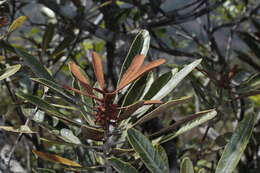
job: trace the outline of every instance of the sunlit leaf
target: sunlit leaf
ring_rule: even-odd
[[[23,125],[23,126],[16,127],[10,126],[0,126],[0,129],[11,132],[20,133],[37,133],[33,131],[27,126]]]
[[[145,57],[147,53],[149,48],[150,42],[150,36],[148,31],[146,30],[141,30],[135,38],[126,57],[122,66],[119,79],[121,79],[123,75],[126,71],[130,65],[134,57],[137,55],[143,54]]]
[[[10,66],[5,69],[0,71],[0,80],[6,79],[7,78],[11,76],[17,72],[21,67],[21,65],[19,64],[17,65]]]
[[[17,18],[13,21],[13,23],[9,26],[8,31],[8,33],[10,33],[17,29],[21,26],[22,26],[25,21],[26,21],[27,17],[25,16],[21,16]]]
[[[165,103],[161,105],[157,108],[147,114],[138,120],[133,126],[146,122],[156,117],[160,116],[161,113],[169,109],[174,106],[185,102],[189,100],[190,100],[191,97],[187,96],[189,97],[184,97],[176,100],[172,100]]]
[[[194,173],[194,170],[193,165],[191,161],[188,157],[186,157],[182,160],[180,170],[180,173]]]
[[[127,134],[128,140],[135,151],[137,152],[147,168],[153,173],[168,173],[170,172],[167,163],[165,163],[161,155],[152,145],[152,144],[143,134],[136,130],[132,128],[127,130]]]
[[[138,171],[132,166],[127,162],[125,162],[117,158],[111,157],[113,158],[109,158],[108,161],[119,173],[138,173]]]
[[[252,113],[251,113],[244,117],[244,118],[238,125],[229,142],[226,146],[218,163],[215,173],[232,173],[236,167],[248,143],[255,125],[256,119],[256,115]]]
[[[71,62],[69,63],[69,67],[73,75],[80,83],[86,90],[86,92],[90,95],[94,94],[93,93],[92,88],[89,84],[89,82],[87,78],[81,73],[80,69],[75,63]]]
[[[81,142],[79,138],[75,136],[71,130],[64,128],[63,127],[60,131],[60,134],[62,138],[63,139],[68,142],[70,143],[77,144],[81,144]]]
[[[125,81],[119,85],[115,92],[119,91],[120,90],[138,78],[144,74],[144,73],[149,71],[153,69],[166,62],[166,60],[164,59],[159,59],[155,60],[147,64],[142,67],[129,78]]]
[[[53,154],[46,153],[34,150],[32,150],[33,153],[42,159],[49,161],[58,163],[69,166],[76,167],[82,167],[81,165],[73,161],[62,157],[57,155]]]
[[[105,82],[104,78],[103,67],[100,55],[95,52],[93,52],[92,55],[92,61],[95,74],[98,82],[101,89],[104,89],[105,87]]]
[[[209,110],[200,112],[183,119],[178,121],[172,125],[161,130],[155,133],[150,136],[152,138],[157,137],[162,135],[166,135],[160,141],[160,143],[163,143],[168,141],[190,130],[193,128],[198,126],[204,123],[213,118],[217,115],[217,112],[213,109],[214,110]],[[173,131],[176,131],[172,133],[169,133]],[[178,127],[183,126],[180,128]]]
[[[131,78],[131,75],[132,77],[135,73],[136,72],[140,69],[144,61],[145,57],[144,55],[138,55],[134,57],[131,64],[130,65],[126,72],[125,72],[120,80],[120,83],[118,84],[119,88],[120,86],[127,82],[127,80]]]

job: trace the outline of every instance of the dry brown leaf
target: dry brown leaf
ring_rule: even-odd
[[[32,152],[42,159],[53,162],[60,163],[64,165],[76,167],[82,167],[81,165],[73,161],[62,157],[57,155],[53,154],[46,153],[35,150],[32,150]]]
[[[89,84],[89,82],[85,77],[80,71],[80,69],[75,63],[71,62],[69,63],[69,67],[73,75],[81,84],[86,90],[87,93],[91,95],[93,94],[92,88]]]
[[[93,52],[92,55],[92,62],[94,70],[96,77],[101,89],[104,89],[105,87],[105,83],[103,69],[101,58],[99,54],[95,52]]]

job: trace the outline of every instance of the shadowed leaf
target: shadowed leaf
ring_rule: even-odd
[[[108,161],[119,173],[138,173],[138,171],[132,166],[127,162],[125,162],[119,159],[112,157],[113,158],[109,158]]]
[[[140,132],[132,128],[127,130],[127,134],[128,140],[133,148],[139,155],[146,167],[153,173],[170,173],[169,168],[167,162],[166,164],[164,160],[162,157],[161,153],[153,147],[151,142]]]

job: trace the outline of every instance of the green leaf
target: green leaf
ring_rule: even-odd
[[[29,54],[21,49],[17,48],[15,48],[15,50],[18,56],[21,56],[19,57],[23,58],[25,65],[28,65],[26,66],[30,67],[34,74],[41,78],[44,78],[49,80],[54,81],[53,77],[50,74],[40,62],[33,56]]]
[[[181,70],[173,75],[171,79],[155,94],[151,99],[152,100],[159,100],[163,98],[169,94],[172,90],[176,88],[176,87],[189,73],[201,63],[202,59],[199,59],[186,66]]]
[[[141,30],[135,38],[126,57],[122,66],[119,79],[121,79],[122,76],[126,71],[130,65],[133,59],[136,55],[142,54],[146,55],[148,51],[150,42],[150,36],[148,31],[146,30]]]
[[[64,128],[63,127],[60,131],[60,134],[62,138],[63,139],[67,142],[75,144],[81,144],[81,142],[79,138],[75,136],[71,130]]]
[[[155,80],[152,84],[150,88],[144,97],[145,100],[149,100],[150,99],[158,93],[169,81],[174,75],[177,71],[177,69],[174,69],[170,71],[163,74]]]
[[[193,165],[191,161],[188,157],[186,157],[182,160],[181,164],[180,171],[180,173],[194,173]]]
[[[133,126],[135,126],[142,123],[146,122],[156,117],[157,117],[163,112],[171,108],[172,107],[185,102],[189,100],[192,97],[186,96],[188,97],[183,97],[179,99],[175,100],[172,100],[167,102],[163,104],[158,107],[141,118],[135,123],[134,124]]]
[[[25,16],[21,16],[19,17],[13,21],[13,22],[8,29],[8,31],[6,32],[10,33],[17,29],[26,21],[27,17]]]
[[[28,94],[25,94],[21,92],[17,92],[16,95],[21,98],[26,100],[35,105],[41,109],[45,112],[52,115],[56,117],[60,120],[67,123],[70,123],[77,126],[81,126],[81,124],[72,120],[67,118],[54,107],[50,104],[42,99],[36,96]]]
[[[214,110],[209,110],[200,112],[178,121],[172,125],[161,130],[151,135],[152,138],[160,136],[164,134],[168,134],[162,138],[159,143],[163,143],[168,141],[190,130],[195,127],[200,125],[215,117],[217,114],[217,112],[213,109]],[[174,133],[169,134],[168,133],[175,130],[177,130],[178,131],[173,132]],[[178,127],[183,126],[180,128]],[[178,128],[179,128],[178,130],[177,129]]]
[[[0,126],[0,129],[11,132],[20,133],[37,133],[33,131],[27,126],[23,125],[23,126],[16,127],[10,126]]]
[[[148,169],[153,173],[169,173],[169,167],[166,166],[168,166],[167,163],[165,163],[160,153],[154,148],[149,140],[140,132],[132,128],[127,130],[127,134],[128,140],[133,148],[140,156],[140,157]]]
[[[50,41],[51,42],[54,35],[54,33],[55,25],[51,23],[47,26],[47,27],[44,33],[42,41],[42,50],[44,53],[49,46]]]
[[[19,64],[15,65],[8,67],[0,72],[1,76],[0,75],[0,80],[6,79],[7,78],[11,76],[17,72],[21,67],[21,66],[22,65]]]
[[[252,133],[256,120],[256,115],[252,113],[251,113],[244,117],[244,118],[238,125],[229,142],[226,146],[220,159],[217,166],[216,171],[215,173],[232,173],[236,167],[248,143]]]
[[[252,35],[246,32],[237,32],[238,35],[247,45],[255,54],[256,55],[258,56],[260,53],[260,51],[259,40],[255,39]]]
[[[170,79],[166,78],[168,76],[164,76],[165,80],[168,80],[168,82],[163,85],[161,85],[158,81],[162,80],[161,79],[155,80],[150,89],[146,95],[144,98],[146,99],[144,100],[160,100],[166,96],[175,89],[180,82],[195,68],[201,63],[202,59],[198,59],[200,60],[196,60],[190,64],[186,66],[181,70],[178,73],[176,68],[171,70],[172,75]],[[139,114],[139,117],[148,110],[151,106],[152,105],[146,105],[148,106],[144,106],[135,112],[135,114]],[[154,90],[153,85],[156,86],[157,86],[155,90],[156,92],[150,90]],[[159,88],[161,89],[158,89]]]
[[[156,151],[160,154],[162,159],[166,165],[168,169],[169,167],[169,162],[167,154],[165,150],[161,145],[158,144],[156,145],[155,146]]]
[[[119,173],[138,173],[138,171],[132,166],[128,163],[116,158],[112,157],[113,158],[109,158],[108,161]]]

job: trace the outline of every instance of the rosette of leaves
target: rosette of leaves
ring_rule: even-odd
[[[196,60],[179,71],[176,67],[156,78],[151,70],[166,62],[164,59],[158,59],[144,65],[144,61],[149,47],[150,38],[149,33],[145,30],[141,30],[133,42],[121,69],[118,83],[116,88],[112,91],[106,84],[100,55],[94,52],[92,54],[92,63],[97,82],[92,84],[84,71],[73,62],[69,62],[69,68],[74,79],[74,86],[59,85],[45,68],[31,55],[20,49],[15,49],[17,55],[23,58],[25,62],[38,77],[31,80],[42,84],[51,90],[44,93],[43,97],[27,94],[20,92],[17,95],[33,104],[47,115],[53,117],[62,125],[52,125],[44,120],[38,124],[57,139],[55,140],[47,139],[43,137],[41,141],[59,145],[78,146],[83,148],[87,156],[87,160],[78,160],[71,161],[56,155],[46,154],[39,151],[34,151],[35,154],[43,159],[59,163],[67,166],[74,170],[80,170],[103,171],[111,172],[116,169],[119,172],[137,172],[143,163],[150,172],[169,172],[167,156],[160,144],[170,140],[183,133],[213,118],[216,114],[216,110],[206,110],[187,117],[153,134],[146,136],[142,135],[139,131],[134,129],[141,127],[143,123],[161,115],[166,110],[178,104],[180,104],[190,99],[190,97],[185,97],[165,102],[160,101],[171,93],[182,80],[196,67],[200,64],[201,60]],[[59,100],[64,105],[50,104],[50,100]],[[56,93],[55,98],[50,99],[49,92]],[[80,164],[74,162],[79,161]]]

